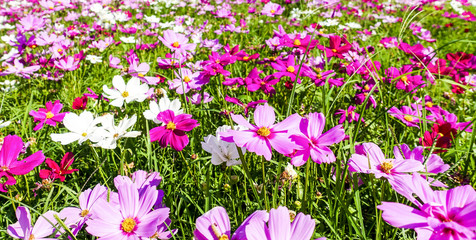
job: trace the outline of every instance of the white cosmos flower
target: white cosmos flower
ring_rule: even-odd
[[[62,121],[64,125],[70,132],[66,133],[56,134],[51,134],[52,141],[59,142],[63,145],[66,145],[76,141],[80,144],[90,139],[93,142],[98,142],[101,138],[102,134],[102,130],[96,126],[99,122],[99,119],[95,119],[92,113],[88,111],[83,111],[79,116],[74,113],[67,113]]]
[[[204,138],[204,142],[201,143],[203,150],[207,152],[212,154],[211,159],[212,164],[219,165],[225,162],[227,166],[237,165],[241,164],[241,160],[239,160],[239,154],[237,148],[237,146],[233,143],[226,142],[222,140],[220,134],[228,131],[232,127],[225,125],[218,128],[216,132],[216,136],[210,135]],[[235,130],[239,129],[243,130],[243,127],[239,126],[234,128]],[[245,153],[245,148],[241,148],[242,152]]]
[[[286,169],[285,167],[285,171],[292,179],[296,179],[298,175],[297,173],[294,169],[292,164],[290,163],[288,163]]]
[[[140,135],[142,133],[139,131],[132,131],[128,132],[127,130],[131,127],[136,123],[137,119],[136,115],[133,115],[130,119],[126,117],[120,121],[117,127],[114,123],[114,117],[112,114],[108,114],[99,118],[101,122],[103,131],[100,133],[104,134],[102,140],[92,146],[97,146],[101,147],[105,149],[115,149],[117,146],[117,140],[123,138],[134,138]]]
[[[181,103],[179,99],[175,99],[171,101],[166,95],[160,99],[158,103],[152,100],[149,104],[150,109],[143,112],[145,118],[149,120],[153,120],[155,123],[159,124],[162,122],[157,119],[157,115],[161,112],[168,110],[170,110],[174,112],[175,116],[176,116],[183,113],[183,111],[181,108]]]
[[[87,55],[85,59],[89,61],[93,64],[102,62],[102,57],[93,55]]]
[[[131,36],[132,37],[120,37],[120,40],[124,43],[136,43],[136,42],[135,38]]]
[[[140,79],[133,76],[126,85],[123,78],[120,76],[114,76],[112,83],[115,89],[111,89],[104,85],[103,88],[106,97],[111,100],[110,105],[118,107],[122,107],[124,102],[129,103],[133,101],[142,102],[147,98],[147,93],[149,89],[148,84],[141,84]]]

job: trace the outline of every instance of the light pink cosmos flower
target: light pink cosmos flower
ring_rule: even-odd
[[[249,224],[245,226],[246,239],[249,240],[310,240],[313,234],[315,227],[315,220],[312,219],[310,215],[306,215],[302,213],[297,214],[293,221],[291,223],[289,210],[285,207],[281,206],[276,209],[271,209],[269,213],[269,219],[266,224],[262,219],[252,218]]]
[[[0,72],[0,76],[3,76],[11,74],[15,74],[16,76],[23,77],[29,79],[31,74],[34,72],[38,71],[41,67],[37,65],[26,67],[25,68],[23,63],[22,63],[17,59],[14,60],[14,65],[6,64],[6,69],[2,72]]]
[[[166,30],[163,37],[159,36],[159,40],[161,40],[163,44],[173,51],[176,52],[184,53],[187,51],[194,51],[196,47],[196,44],[192,43],[188,43],[188,39],[184,34],[176,33],[172,30]]]
[[[199,78],[200,72],[196,72],[194,73],[189,69],[185,68],[181,68],[178,72],[175,72],[175,75],[179,77],[168,82],[169,84],[170,89],[175,89],[178,94],[182,94],[186,93],[190,91],[190,89],[198,89],[204,84]]]
[[[18,136],[14,135],[9,135],[4,138],[3,144],[0,150],[0,179],[5,177],[7,181],[0,183],[0,192],[8,192],[6,185],[16,185],[16,180],[12,175],[23,175],[27,174],[35,168],[44,162],[45,157],[41,150],[20,161],[18,161],[19,154],[21,153],[24,146],[22,139]]]
[[[33,227],[31,224],[31,216],[28,208],[21,206],[16,209],[16,216],[19,221],[7,227],[7,232],[10,236],[14,238],[28,240],[33,239],[38,240],[42,240],[53,239],[51,238],[47,238],[55,232],[55,228],[54,224],[57,222],[54,217],[54,215],[59,213],[52,211],[48,211],[40,216],[37,220]]]
[[[168,217],[169,213],[169,208],[163,208],[151,210],[157,200],[158,194],[158,190],[152,187],[144,188],[139,196],[139,191],[132,181],[120,181],[121,185],[115,185],[118,190],[118,202],[112,201],[108,202],[100,197],[96,202],[92,213],[94,218],[87,221],[87,226],[86,231],[92,235],[98,237],[98,240],[115,239],[120,239],[137,240],[150,237],[156,232],[158,225],[162,224]]]
[[[67,56],[59,60],[54,60],[54,66],[58,68],[67,71],[73,71],[79,68],[80,65],[79,64],[80,61],[71,56]]]
[[[19,23],[21,24],[17,24],[18,27],[21,32],[31,31],[35,31],[43,27],[46,23],[45,19],[37,17],[33,15],[30,14],[20,19]]]
[[[250,124],[243,116],[231,114],[232,119],[239,125],[246,127],[248,130],[237,131],[231,130],[223,134],[223,140],[229,142],[234,142],[239,147],[245,147],[248,151],[256,153],[258,155],[263,156],[267,160],[271,160],[272,154],[272,148],[282,154],[289,154],[293,152],[295,145],[289,137],[292,134],[291,129],[297,129],[297,125],[301,117],[297,114],[293,114],[281,122],[276,124],[274,123],[276,119],[274,109],[266,103],[264,105],[256,107],[254,114],[255,125]]]
[[[423,106],[419,105],[414,104],[413,103],[411,107],[405,106],[403,106],[400,111],[397,107],[393,107],[387,111],[392,116],[400,120],[406,125],[411,127],[415,127],[419,128],[420,119],[419,119],[422,115],[421,111]]]
[[[452,189],[440,191],[433,191],[425,180],[416,173],[413,177],[408,179],[405,183],[407,190],[402,194],[418,207],[414,208],[400,203],[390,202],[383,202],[377,208],[383,211],[382,218],[391,225],[398,228],[414,229],[417,233],[417,240],[423,240],[476,239],[476,223],[475,219],[476,209],[476,191],[470,186],[460,186]],[[413,196],[418,196],[418,199]]]
[[[262,15],[267,15],[265,16],[273,17],[276,15],[281,15],[285,9],[285,8],[276,3],[268,2],[263,8],[261,12]]]
[[[325,116],[321,113],[310,113],[308,119],[304,118],[301,119],[299,126],[300,133],[291,136],[292,141],[302,148],[296,151],[292,157],[291,162],[294,166],[301,166],[311,157],[312,160],[318,164],[335,162],[336,158],[333,152],[327,147],[343,140],[345,136],[345,132],[341,125],[338,125],[332,128],[328,131],[324,133],[323,132],[325,125]]]
[[[413,159],[403,159],[399,158],[395,159],[388,159],[377,145],[373,143],[364,143],[360,146],[356,147],[357,153],[353,154],[352,155],[348,163],[349,167],[349,171],[371,174],[375,174],[375,178],[379,178],[383,177],[388,179],[391,184],[395,178],[407,173],[411,173],[423,170],[424,168],[420,161]]]

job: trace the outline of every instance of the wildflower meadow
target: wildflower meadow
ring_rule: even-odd
[[[0,239],[117,240],[187,239],[204,240],[337,240],[354,239],[453,240],[476,239],[476,110],[476,0],[0,0]]]

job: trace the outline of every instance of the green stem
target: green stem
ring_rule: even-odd
[[[265,165],[265,159],[266,158],[262,157],[262,174],[263,186],[262,188],[266,210],[268,211],[270,210],[269,205],[268,199],[267,197],[266,182]]]
[[[304,188],[303,200],[302,207],[303,205],[302,212],[306,212],[307,206],[307,193],[309,182],[309,174],[311,162],[311,159],[308,159],[306,165],[305,183]]]

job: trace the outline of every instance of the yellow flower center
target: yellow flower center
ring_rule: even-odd
[[[124,219],[121,225],[121,228],[124,232],[131,233],[134,229],[137,224],[135,220],[132,218],[128,218]]]
[[[392,168],[393,168],[393,164],[390,162],[383,162],[380,166],[382,171],[388,174],[389,174]]]
[[[0,166],[0,170],[5,171],[9,171],[9,168],[6,166],[2,166],[1,168]]]
[[[172,122],[169,122],[168,124],[167,122],[166,129],[171,130],[175,130],[176,128],[176,124]]]
[[[405,118],[404,119],[409,122],[412,122],[413,121],[413,117],[412,116],[407,115],[403,117]]]
[[[81,137],[86,137],[87,135],[86,131],[85,133],[84,131],[81,135],[83,136]]]
[[[183,80],[186,84],[187,83],[191,81],[191,79],[187,76],[185,76]]]
[[[322,78],[322,75],[321,74],[317,74],[317,78],[320,79]]]
[[[426,102],[425,105],[426,106],[430,108],[433,107],[433,103],[431,102]]]
[[[243,59],[244,60],[246,61],[250,59],[249,58],[248,56],[244,56]]]
[[[51,10],[55,9],[51,6],[48,8]]]
[[[173,47],[178,48],[180,46],[178,42],[174,42],[172,45]]]
[[[438,133],[439,136],[442,137],[445,135],[442,133]]]
[[[230,238],[225,234],[221,234],[221,231],[217,228],[217,224],[215,223],[214,222],[211,226],[212,230],[217,238],[219,239],[217,240],[227,240]]]
[[[291,73],[294,73],[295,69],[293,66],[288,66],[286,70]]]
[[[218,59],[215,61],[218,65],[220,62],[220,60]]]
[[[408,80],[407,76],[402,76],[401,79],[405,84],[406,82],[407,84]]]
[[[62,50],[61,48],[57,50],[58,53],[62,53],[63,52],[63,48]]]
[[[364,90],[368,91],[369,89],[370,91],[370,87],[366,84],[364,87]]]
[[[275,10],[270,10],[271,13],[275,13]]]
[[[85,209],[86,210],[82,210],[80,214],[81,217],[84,217],[88,215],[89,214],[89,210]]]
[[[118,138],[119,136],[119,134],[117,133],[113,135],[114,138]]]
[[[335,49],[330,50],[334,53],[336,53],[338,51]]]
[[[121,96],[125,98],[129,96],[129,93],[126,91],[125,91],[121,94],[123,95]]]
[[[143,77],[145,76],[141,73],[139,73],[138,75],[139,77]]]
[[[295,39],[293,43],[294,45],[299,46],[301,45],[301,43],[299,39]]]
[[[269,57],[270,62],[271,61],[275,61],[277,59],[274,57]]]
[[[46,114],[46,118],[49,119],[53,118],[54,116],[54,114],[50,112],[47,112]]]
[[[32,233],[29,238],[29,240],[34,240],[35,238],[35,237]]]
[[[271,133],[269,128],[265,127],[260,127],[262,128],[258,129],[257,134],[261,136],[266,137],[270,135],[270,133]]]

